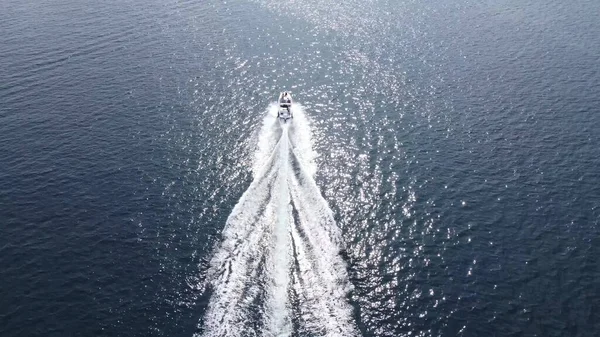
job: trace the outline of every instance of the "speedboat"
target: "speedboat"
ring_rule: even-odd
[[[284,122],[286,124],[287,120],[293,118],[293,115],[291,109],[292,105],[292,101],[291,94],[287,92],[282,92],[279,96],[278,102],[279,106],[278,113],[278,118]]]

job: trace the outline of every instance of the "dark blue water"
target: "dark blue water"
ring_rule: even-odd
[[[283,3],[270,0],[198,1],[4,1],[0,3],[0,336],[269,336],[277,334],[302,336],[597,336],[600,332],[600,84],[599,1],[448,1],[429,2],[296,0]],[[292,91],[302,117],[287,131],[275,124],[268,106],[282,89]],[[227,255],[229,243],[239,245]]]

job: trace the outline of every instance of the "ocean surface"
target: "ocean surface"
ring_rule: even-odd
[[[244,336],[433,336],[600,336],[600,1],[446,0],[435,1],[331,0],[134,0],[112,1],[72,0],[4,0],[0,2],[0,336],[182,336],[191,337]],[[294,120],[281,125],[273,102],[284,89],[294,96]]]

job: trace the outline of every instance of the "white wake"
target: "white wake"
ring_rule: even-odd
[[[294,331],[301,335],[341,337],[349,337],[359,335],[352,317],[352,310],[346,299],[350,287],[344,262],[340,256],[340,235],[331,210],[322,196],[314,180],[315,167],[308,119],[300,105],[292,106],[294,120],[282,125],[277,119],[277,106],[273,105],[269,109],[258,137],[257,149],[253,168],[254,180],[232,211],[223,230],[223,240],[211,260],[208,275],[212,293],[201,330],[204,337],[239,336],[291,336]]]

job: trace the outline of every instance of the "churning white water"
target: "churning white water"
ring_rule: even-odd
[[[295,331],[313,336],[355,336],[357,332],[346,296],[350,289],[345,264],[340,255],[340,233],[334,221],[333,214],[314,181],[315,168],[309,121],[301,105],[292,106],[294,119],[283,124],[277,119],[277,105],[268,108],[259,136],[253,169],[254,180],[232,211],[223,230],[223,238],[211,261],[208,275],[213,290],[202,328],[204,337],[229,336],[290,336]]]

